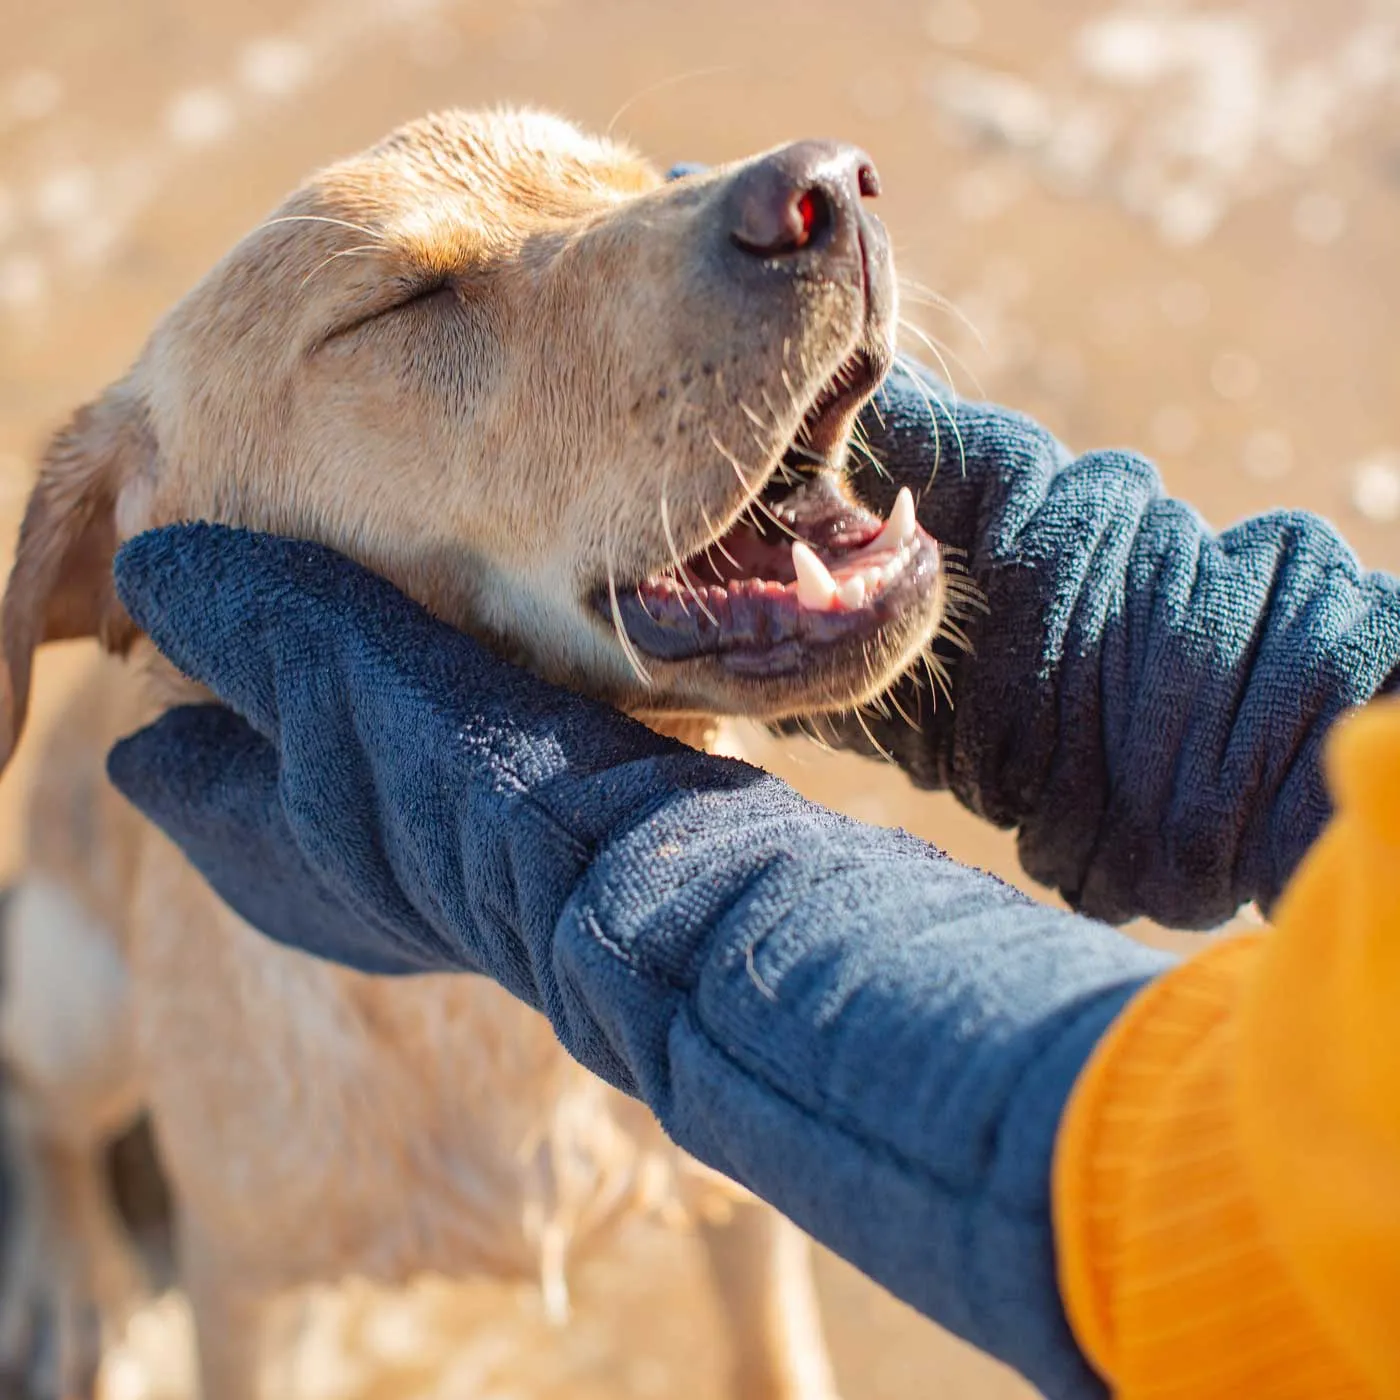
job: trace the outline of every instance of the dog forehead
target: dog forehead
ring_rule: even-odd
[[[587,134],[565,120],[536,110],[508,110],[487,112],[446,111],[408,123],[365,152],[324,171],[311,182],[318,203],[329,212],[371,225],[410,244],[437,226],[450,223],[462,231],[477,230],[486,240],[542,222],[579,217],[651,190],[662,182],[656,170],[621,143]]]

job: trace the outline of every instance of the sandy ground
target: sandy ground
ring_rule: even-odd
[[[525,100],[625,134],[659,160],[732,158],[798,135],[833,135],[861,142],[877,159],[901,271],[927,290],[910,294],[908,350],[922,354],[921,333],[943,345],[958,389],[1007,401],[1041,417],[1076,447],[1131,445],[1155,454],[1170,487],[1217,525],[1275,506],[1312,508],[1336,520],[1370,566],[1400,568],[1400,44],[1400,5],[1386,0],[1107,4],[1100,0],[869,0],[856,7],[818,0],[257,0],[223,5],[191,0],[0,0],[0,513],[7,550],[40,444],[68,411],[123,370],[155,317],[307,169],[430,107]],[[546,1334],[534,1296],[482,1286],[417,1308],[360,1307],[349,1350],[378,1356],[397,1377],[364,1390],[358,1362],[327,1341],[295,1383],[297,1394],[497,1397],[717,1395],[722,1352],[711,1313],[664,1313],[652,1302],[658,1275],[697,1269],[687,1245],[641,1231],[579,1280],[584,1316],[563,1338]],[[1025,1389],[833,1262],[823,1261],[822,1281],[838,1368],[849,1400],[1021,1396]],[[802,788],[865,819],[906,825],[967,859],[1016,877],[1010,841],[871,765],[797,750],[772,758]],[[22,761],[1,792],[0,862],[12,867]],[[52,707],[78,660],[72,648],[42,665],[39,715]],[[122,1371],[108,1393],[136,1397],[143,1389]],[[619,1366],[616,1342],[641,1338]]]

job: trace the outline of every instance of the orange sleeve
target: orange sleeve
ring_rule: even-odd
[[[1337,813],[1280,901],[1273,931],[1219,940],[1142,991],[1102,1041],[1071,1096],[1057,1141],[1053,1194],[1061,1287],[1072,1328],[1091,1361],[1121,1398],[1400,1397],[1400,702],[1375,703],[1337,726],[1327,752]]]

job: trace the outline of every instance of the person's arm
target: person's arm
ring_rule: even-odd
[[[1222,941],[1149,985],[1120,1015],[1080,1077],[1059,1132],[1054,1189],[1061,1286],[1079,1342],[1124,1400],[1190,1395],[1195,1400],[1400,1396],[1400,799],[1400,702],[1388,701],[1343,722],[1328,746],[1338,813],[1280,900],[1273,931]]]
[[[180,708],[114,750],[109,767],[116,785],[173,838],[232,907],[277,939],[371,971],[483,969],[549,1018],[565,1047],[591,1070],[647,1103],[680,1146],[748,1187],[916,1308],[1019,1369],[1050,1397],[1098,1397],[1104,1392],[1070,1335],[1056,1286],[1049,1189],[1051,1154],[1063,1102],[1091,1049],[1131,995],[1170,962],[1087,920],[1043,907],[902,833],[864,827],[804,801],[781,783],[743,764],[699,754],[513,668],[427,616],[387,584],[322,548],[194,525],[139,538],[118,556],[118,588],[133,617],[174,662],[234,706]]]
[[[1027,872],[1086,913],[1115,923],[1144,915],[1174,926],[1211,928],[1253,899],[1268,911],[1330,811],[1320,762],[1323,740],[1338,714],[1400,684],[1400,581],[1364,570],[1330,525],[1302,512],[1276,512],[1216,534],[1188,507],[1166,496],[1154,467],[1132,453],[1098,452],[1075,458],[1041,426],[1001,407],[952,400],[935,381],[897,369],[861,419],[884,472],[861,466],[856,487],[885,509],[900,486],[912,487],[925,529],[956,550],[985,603],[958,621],[974,647],[970,657],[946,640],[939,648],[953,698],[951,707],[919,670],[901,684],[888,711],[824,724],[843,746],[871,753],[870,734],[920,786],[949,789],[972,811],[1018,833],[1020,859]]]
[[[1021,1370],[1051,1397],[1102,1394],[1074,1339],[1122,1396],[1388,1394],[1399,1380],[1391,1317],[1400,1253],[1400,1060],[1393,1013],[1400,986],[1400,706],[1380,705],[1338,733],[1341,812],[1281,904],[1279,933],[1226,941],[1177,966],[1084,919],[1042,908],[906,836],[841,820],[746,766],[697,754],[511,668],[428,618],[381,581],[319,548],[200,526],[140,539],[118,561],[123,600],[165,651],[247,717],[211,705],[175,711],[113,752],[112,776],[240,912],[282,941],[371,970],[483,968],[543,1012],[580,1061],[649,1104],[681,1145],[747,1185],[915,1306]]]

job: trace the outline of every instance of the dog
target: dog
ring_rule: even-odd
[[[377,571],[437,616],[551,680],[599,697],[692,744],[716,747],[728,716],[772,720],[851,707],[877,697],[924,650],[945,611],[944,569],[907,496],[882,520],[856,502],[842,472],[855,415],[879,384],[892,359],[897,294],[886,232],[867,206],[880,190],[870,159],[850,146],[810,140],[670,182],[628,148],[531,110],[431,115],[313,176],[160,321],[131,370],[54,438],[30,497],[3,606],[0,757],[7,761],[25,724],[33,651],[46,641],[94,636],[105,653],[54,728],[28,812],[28,858],[9,909],[0,1039],[30,1227],[10,1255],[0,1316],[0,1361],[54,1397],[92,1394],[103,1329],[139,1287],[97,1165],[106,1142],[148,1113],[176,1204],[180,1282],[191,1303],[205,1400],[251,1400],[260,1387],[256,1338],[272,1298],[353,1275],[393,1287],[425,1273],[539,1278],[551,1313],[567,1315],[566,1263],[606,1240],[617,1221],[660,1200],[699,1220],[733,1340],[735,1394],[745,1400],[825,1400],[833,1394],[804,1239],[794,1227],[669,1146],[651,1116],[570,1061],[544,1020],[480,977],[366,977],[271,944],[223,906],[176,850],[105,783],[106,751],[169,706],[208,698],[161,659],[120,607],[110,571],[118,543],[152,526],[199,518],[319,541]],[[59,1345],[34,1358],[34,1310],[58,1321]]]

